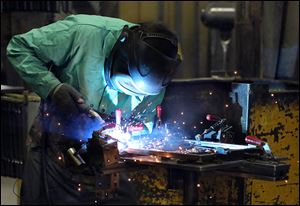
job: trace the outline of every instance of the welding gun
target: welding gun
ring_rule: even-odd
[[[118,108],[115,111],[115,117],[111,116],[108,117],[106,122],[100,131],[99,131],[101,135],[107,135],[111,137],[113,139],[122,144],[122,145],[123,146],[119,145],[121,149],[122,148],[127,147],[128,141],[135,137],[143,135],[146,132],[144,124],[140,122],[137,122],[132,119],[122,119],[122,110]]]
[[[100,124],[104,124],[105,122],[97,112],[90,107],[89,107],[82,103],[79,103],[77,104],[79,109],[84,113],[88,114],[89,118],[90,116],[91,118],[96,120],[99,121]]]

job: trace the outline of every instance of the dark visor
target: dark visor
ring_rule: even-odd
[[[160,90],[168,84],[176,68],[180,62],[179,59],[174,59],[167,56],[155,49],[145,42],[139,39],[134,39],[137,41],[134,45],[134,51],[130,51],[129,64],[129,73],[135,82],[143,81],[146,86],[142,89],[147,93],[159,93]]]

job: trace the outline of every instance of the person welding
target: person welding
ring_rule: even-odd
[[[11,39],[7,48],[7,55],[11,63],[22,78],[42,99],[39,112],[30,130],[28,142],[28,152],[22,180],[21,197],[21,204],[92,204],[96,203],[107,204],[136,204],[134,193],[121,177],[117,195],[106,195],[102,198],[96,197],[94,184],[97,174],[88,167],[75,167],[67,157],[67,150],[73,145],[91,137],[93,130],[99,130],[119,107],[122,111],[122,117],[126,119],[132,118],[143,123],[145,131],[151,133],[154,127],[155,109],[162,101],[166,87],[175,73],[181,60],[178,50],[178,40],[175,34],[162,23],[131,23],[120,19],[100,16],[86,15],[71,15],[64,19],[43,27],[32,30],[24,34],[16,35]],[[99,114],[101,118],[94,118]]]

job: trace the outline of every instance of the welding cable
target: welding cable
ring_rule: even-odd
[[[43,183],[46,200],[46,204],[50,204],[49,191],[47,176],[47,163],[46,154],[47,154],[46,150],[47,138],[48,136],[46,128],[50,128],[49,127],[49,124],[46,123],[45,112],[45,105],[46,103],[42,100],[41,104],[42,108],[41,107],[42,116],[43,132],[41,143],[42,143],[42,152],[41,157],[42,165],[42,169]],[[48,127],[47,126],[48,124]]]
[[[46,148],[48,133],[46,132],[49,131],[49,123],[51,123],[45,120],[47,120],[45,117],[46,112],[45,105],[46,104],[45,100],[41,100],[42,126],[43,130],[41,139],[42,149],[41,160],[42,162],[41,167],[43,179],[45,196],[46,198],[46,204],[50,204],[49,191],[47,176],[47,161],[46,157],[47,151],[46,153],[47,146]],[[48,68],[48,69],[50,73],[54,64],[52,63],[51,63]],[[47,130],[46,129],[47,127]]]
[[[103,98],[103,97],[108,85],[105,85],[105,86],[102,93],[98,106],[97,110],[99,108],[100,108]]]

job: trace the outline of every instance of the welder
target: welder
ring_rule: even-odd
[[[71,15],[64,19],[43,27],[32,30],[24,34],[16,35],[11,39],[7,49],[7,55],[11,63],[23,79],[42,99],[40,110],[31,128],[28,142],[28,153],[23,174],[21,192],[21,204],[135,204],[134,190],[132,190],[120,176],[119,188],[114,195],[107,195],[103,198],[95,197],[95,190],[94,186],[96,173],[87,166],[79,167],[73,164],[67,156],[67,150],[74,145],[91,137],[93,130],[100,129],[107,117],[111,116],[118,107],[122,110],[122,118],[136,118],[145,125],[144,130],[150,133],[154,129],[155,107],[162,102],[166,87],[175,73],[181,60],[178,50],[178,41],[176,35],[163,24],[158,22],[146,23],[131,23],[120,19],[100,16],[86,15]],[[99,113],[102,118],[92,118],[90,110]]]

